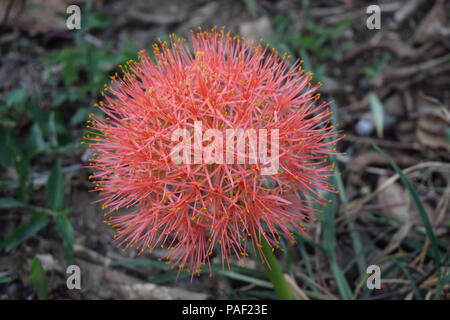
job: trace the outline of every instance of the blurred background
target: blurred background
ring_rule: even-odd
[[[99,109],[92,108],[109,76],[118,71],[118,64],[135,57],[138,50],[149,49],[156,38],[167,39],[169,32],[188,37],[190,29],[225,25],[230,30],[256,40],[262,38],[280,52],[304,60],[303,68],[314,73],[314,80],[323,82],[322,97],[332,102],[337,126],[347,134],[338,147],[344,154],[333,159],[342,175],[333,181],[341,192],[323,212],[320,223],[311,226],[304,236],[298,235],[298,245],[285,244],[276,254],[298,299],[449,299],[450,198],[450,0],[409,0],[375,1],[349,0],[268,0],[178,1],[134,0],[126,1],[0,0],[0,299],[275,299],[273,288],[253,256],[232,263],[231,270],[222,270],[219,256],[213,257],[212,276],[206,272],[192,279],[189,274],[174,269],[159,258],[165,254],[157,250],[151,255],[122,250],[112,243],[113,230],[106,226],[95,193],[90,193],[89,172],[83,167],[91,154],[81,142],[88,113]],[[81,30],[68,30],[66,9],[70,3],[81,7]],[[81,290],[68,290],[66,266],[77,264],[81,270]],[[366,7],[375,4],[381,8],[381,29],[368,29]],[[370,264],[381,268],[381,289],[369,289],[366,284]]]

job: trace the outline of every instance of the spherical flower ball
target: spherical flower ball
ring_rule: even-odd
[[[138,61],[130,61],[122,67],[123,77],[113,76],[110,86],[105,87],[102,100],[97,106],[104,112],[105,117],[90,115],[86,142],[94,152],[89,166],[93,169],[94,190],[99,191],[107,222],[117,230],[115,241],[125,247],[134,246],[141,249],[166,248],[168,262],[198,273],[202,264],[208,264],[214,251],[220,254],[223,265],[228,265],[230,256],[248,256],[248,246],[260,253],[263,239],[273,248],[279,247],[280,235],[295,241],[293,231],[304,232],[304,223],[315,218],[318,212],[312,207],[318,203],[325,205],[327,201],[320,195],[336,191],[326,182],[333,170],[327,158],[335,151],[334,146],[340,136],[331,123],[331,111],[316,92],[320,84],[311,85],[311,74],[303,71],[299,62],[290,63],[288,56],[280,56],[267,45],[249,43],[243,38],[215,29],[191,33],[190,41],[171,35],[169,43],[161,40],[153,46],[153,57],[141,50]]]

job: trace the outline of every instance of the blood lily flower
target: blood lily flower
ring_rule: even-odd
[[[123,68],[123,77],[113,76],[112,84],[103,91],[104,100],[97,105],[104,113],[105,117],[91,115],[89,122],[89,134],[86,140],[94,154],[90,164],[94,171],[95,190],[100,193],[108,223],[117,229],[116,241],[125,247],[137,246],[141,251],[158,247],[167,248],[167,261],[199,273],[201,264],[209,263],[214,249],[219,248],[223,266],[227,265],[230,256],[247,256],[250,245],[254,252],[261,252],[262,241],[266,241],[273,248],[279,247],[280,235],[295,241],[293,230],[305,231],[304,223],[314,219],[318,211],[312,207],[318,203],[326,205],[327,200],[320,194],[336,191],[326,180],[333,170],[327,159],[340,136],[331,124],[331,113],[327,103],[321,101],[317,91],[319,84],[311,85],[311,74],[303,71],[300,62],[290,63],[288,56],[279,56],[275,50],[261,44],[248,44],[243,38],[231,35],[223,30],[192,32],[190,41],[171,35],[169,43],[161,41],[153,46],[153,59],[142,50],[137,61],[129,61]],[[273,168],[277,169],[269,174],[262,174],[264,169]],[[182,161],[174,161],[174,152],[180,156]],[[222,154],[231,150],[230,159]],[[229,138],[226,134],[227,130],[234,130]]]

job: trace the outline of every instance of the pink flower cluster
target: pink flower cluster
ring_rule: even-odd
[[[261,44],[248,44],[243,38],[231,35],[222,30],[192,32],[190,41],[171,35],[169,43],[161,41],[153,46],[154,59],[144,52],[140,52],[138,61],[129,61],[123,68],[123,78],[114,76],[111,85],[105,89],[103,101],[97,106],[106,114],[105,118],[91,115],[87,142],[94,152],[90,167],[94,169],[95,190],[100,192],[108,223],[117,229],[116,242],[126,246],[135,246],[141,249],[166,248],[168,261],[197,273],[201,265],[209,262],[215,247],[220,248],[223,265],[227,264],[230,256],[248,256],[247,245],[252,245],[255,252],[260,250],[263,236],[273,248],[278,247],[282,234],[294,242],[293,230],[304,232],[304,224],[317,214],[311,204],[328,202],[319,194],[335,190],[326,180],[333,170],[327,159],[340,136],[331,124],[331,113],[326,103],[319,102],[318,85],[311,85],[311,74],[303,72],[299,62],[291,64],[286,56],[280,57],[275,50]],[[195,121],[201,121],[204,129],[279,130],[278,173],[270,176],[261,175],[262,163],[173,163],[170,154],[176,143],[170,138],[176,128],[192,130]],[[122,207],[130,209],[115,212]]]

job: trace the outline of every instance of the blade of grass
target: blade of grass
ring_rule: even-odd
[[[273,289],[272,283],[264,280],[242,274],[236,271],[250,273],[254,275],[263,274],[257,271],[237,266],[231,265],[229,271],[222,270],[222,266],[219,264],[212,264],[211,269],[221,275],[237,280],[254,284],[258,286]],[[167,269],[170,267],[164,262],[160,261],[156,261],[152,259],[136,259],[138,260],[124,261],[116,261],[111,263],[110,266],[121,267],[137,267],[135,266],[154,267],[163,269]],[[155,276],[149,280],[149,282],[159,284],[166,283],[190,276],[192,275],[184,270],[171,270],[159,275]],[[204,266],[201,271],[208,272],[208,266]]]
[[[24,241],[31,237],[41,230],[47,225],[49,220],[47,212],[37,211],[31,217],[28,221],[22,224],[10,235],[5,239],[3,243],[0,244],[0,248],[4,248],[7,252],[8,251],[14,248]]]
[[[406,176],[400,168],[389,155],[385,152],[377,145],[373,144],[374,149],[380,153],[388,162],[394,169],[399,176],[402,182],[405,187],[410,193],[425,228],[426,234],[430,241],[433,254],[433,259],[438,276],[441,282],[440,258],[440,254],[437,239],[434,233],[430,220],[417,192],[414,187]],[[440,292],[437,292],[437,296],[440,297]],[[436,287],[439,288],[439,286]]]
[[[167,268],[168,266],[165,262],[153,260],[154,259],[134,259],[136,260],[124,261],[114,261],[109,264],[109,266],[114,267],[122,267],[126,268],[135,267],[152,267],[163,268]]]
[[[325,253],[325,250],[322,244],[320,243],[318,243],[312,240],[302,236],[302,235],[295,230],[294,229],[294,234],[298,240],[298,242],[302,242],[306,244],[310,245],[321,252]]]
[[[417,286],[415,279],[414,279],[403,261],[398,261],[397,259],[396,263],[402,270],[410,282],[411,283],[411,287],[417,299],[422,300],[423,300],[423,298]]]
[[[369,93],[368,97],[376,129],[378,138],[383,136],[384,120],[384,110],[383,105],[380,100],[378,96],[374,93]]]
[[[54,219],[58,232],[63,240],[67,264],[71,266],[73,259],[73,252],[74,234],[74,230],[72,225],[65,212],[59,212],[55,215]]]
[[[6,209],[23,206],[24,204],[21,202],[13,198],[0,198],[0,209]]]
[[[306,270],[311,279],[315,279],[311,263],[310,264],[309,256],[307,253],[305,246],[303,242],[299,242],[298,244],[298,248],[303,261],[305,265]]]
[[[286,272],[287,273],[291,273],[293,265],[293,258],[292,247],[286,244],[283,238],[280,242],[281,244],[282,250],[284,250],[284,254],[282,260],[283,268]]]
[[[360,275],[365,274],[365,270],[367,266],[367,264],[364,258],[363,247],[362,241],[359,233],[355,230],[356,228],[354,218],[350,218],[347,222],[348,226],[350,230],[350,235],[352,243],[352,247],[354,252],[356,261]],[[348,201],[344,184],[337,161],[336,155],[331,155],[330,158],[331,161],[334,165],[334,180],[337,188],[339,192],[339,196],[341,203],[345,206]],[[332,113],[333,111],[332,124],[336,127],[338,127],[337,108],[336,104],[333,101],[331,104]]]
[[[50,209],[55,211],[59,211],[63,209],[64,203],[64,177],[62,173],[61,166],[61,160],[57,158],[57,162],[51,171],[48,179],[45,192],[46,196],[46,202]]]
[[[41,262],[38,258],[34,258],[30,265],[29,270],[29,279],[31,283],[32,283],[36,290],[39,300],[47,300],[48,298],[48,284],[46,275],[41,263]]]
[[[192,275],[187,272],[187,271],[183,270],[179,271],[180,270],[172,270],[163,273],[159,275],[155,276],[148,280],[150,282],[156,284],[162,284],[185,278],[186,278]]]
[[[251,296],[259,299],[268,300],[275,300],[276,298],[276,297],[273,291],[263,290],[257,290],[259,291],[253,290],[248,290],[250,291],[245,291],[245,295],[247,296]]]
[[[122,267],[126,268],[135,267],[153,267],[163,269],[168,269],[172,267],[163,261],[159,261],[152,259],[134,259],[136,260],[122,261],[115,261],[110,263],[109,266],[114,267]],[[230,270],[235,272],[244,273],[256,276],[262,276],[265,274],[258,270],[242,267],[234,264],[230,264]],[[211,271],[217,272],[224,271],[222,265],[223,264],[211,264]],[[209,267],[207,266],[202,266],[202,272],[209,272]]]
[[[219,271],[218,273],[224,276],[237,280],[257,285],[261,287],[270,288],[274,288],[274,287],[271,282],[263,280],[249,276],[245,275],[232,271]]]
[[[333,201],[325,209],[322,216],[323,238],[323,245],[325,249],[327,258],[328,258],[330,264],[331,270],[336,281],[339,293],[342,299],[346,300],[350,300],[352,297],[352,293],[349,285],[337,261],[336,253],[335,232],[335,206],[336,196],[333,194],[329,194],[329,199]]]
[[[355,254],[355,256],[349,260],[346,267],[343,270],[344,274],[345,273],[352,267],[355,262],[356,264],[358,260],[362,255],[364,258],[365,254],[368,254],[375,246],[375,245],[380,239],[385,238],[389,238],[390,236],[391,235],[386,232],[381,232],[371,240],[371,242],[365,245],[358,254]],[[364,268],[360,275],[366,275],[365,268]]]

